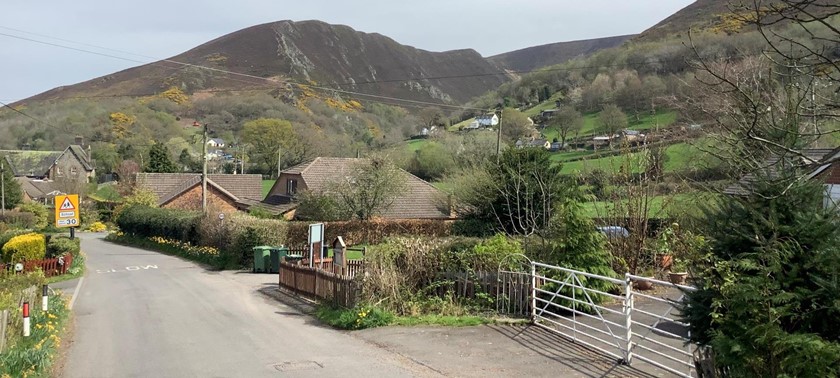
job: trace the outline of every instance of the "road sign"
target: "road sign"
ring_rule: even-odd
[[[67,195],[59,195],[55,196],[55,226],[60,228],[67,227],[76,227],[80,225],[79,199],[77,194],[71,194]]]

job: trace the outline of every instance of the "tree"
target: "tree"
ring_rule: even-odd
[[[565,147],[567,137],[571,134],[577,135],[582,128],[583,128],[584,122],[582,115],[574,107],[566,106],[559,109],[550,123],[557,128],[560,138],[561,146]]]
[[[441,120],[443,116],[443,113],[440,108],[436,107],[426,107],[421,110],[418,116],[423,123],[423,126],[430,128],[433,126],[437,126],[441,124]]]
[[[0,159],[0,165],[2,168],[2,172],[5,188],[5,202],[4,200],[5,209],[9,210],[15,207],[23,201],[23,192],[13,173],[12,169],[6,163],[5,158]]]
[[[160,143],[154,143],[149,150],[149,161],[144,172],[159,173],[173,173],[178,171],[177,167],[171,160],[169,151],[166,146]]]
[[[199,172],[202,168],[200,162],[194,159],[192,155],[187,148],[183,148],[179,156],[178,162],[181,167],[181,170],[184,170],[192,172]]]
[[[133,192],[136,185],[136,175],[140,170],[140,166],[132,160],[123,160],[117,167],[115,171],[119,179],[117,188],[121,195],[126,196]]]
[[[724,196],[717,206],[707,208],[705,217],[706,233],[711,241],[711,250],[692,264],[698,290],[686,293],[683,313],[691,328],[691,339],[700,345],[712,348],[717,369],[727,369],[732,376],[772,377],[783,376],[836,376],[840,370],[840,332],[835,321],[840,314],[840,220],[835,209],[826,209],[823,205],[823,188],[817,183],[797,179],[803,172],[795,172],[783,159],[772,171],[785,176],[783,180],[765,175],[758,178],[748,196]]]
[[[503,112],[501,122],[502,133],[504,138],[509,141],[515,141],[524,137],[529,137],[535,133],[535,131],[533,124],[524,113],[512,108],[505,108]]]
[[[361,220],[369,220],[390,208],[395,200],[406,189],[406,179],[402,171],[386,159],[377,156],[360,161],[354,164],[349,175],[345,179],[332,183],[329,194],[335,196],[340,206],[348,211],[354,217]]]
[[[252,164],[257,164],[264,174],[275,175],[278,168],[278,161],[293,155],[297,144],[297,138],[290,122],[282,119],[264,118],[254,120],[244,123],[242,134],[242,140],[251,146],[248,150],[250,154]]]
[[[453,180],[456,184],[455,195],[461,211],[467,213],[471,217],[494,223],[506,233],[516,235],[529,235],[541,233],[547,229],[557,203],[570,195],[568,190],[574,186],[571,178],[560,174],[561,167],[552,163],[550,153],[541,149],[506,149],[497,163],[490,163],[486,169],[479,168]]]
[[[612,137],[616,136],[621,131],[626,128],[628,124],[627,117],[616,105],[611,104],[604,107],[604,108],[598,116],[598,131],[602,134],[611,137],[610,141],[610,145],[612,145]]]
[[[425,180],[430,181],[439,179],[454,169],[456,164],[452,153],[439,143],[435,142],[430,142],[425,145],[415,153],[409,168],[412,173]]]

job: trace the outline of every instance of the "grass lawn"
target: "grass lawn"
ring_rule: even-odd
[[[121,201],[122,197],[116,189],[116,185],[110,184],[103,184],[99,185],[95,192],[89,196],[95,199],[105,201]]]
[[[530,108],[523,110],[522,113],[529,117],[533,117],[539,115],[543,110],[556,109],[556,101],[559,100],[563,97],[561,92],[557,92],[549,98],[549,99]]]
[[[265,198],[274,184],[276,180],[271,179],[269,180],[262,180],[262,194],[263,198]]]
[[[409,140],[406,144],[406,148],[409,152],[414,153],[421,149],[431,141],[428,139],[415,139],[413,140]]]

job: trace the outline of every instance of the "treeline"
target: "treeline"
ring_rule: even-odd
[[[99,172],[114,172],[122,161],[129,160],[136,162],[143,168],[148,163],[150,147],[158,143],[165,145],[172,160],[181,163],[179,168],[195,169],[193,162],[200,160],[201,146],[201,128],[191,127],[193,119],[208,126],[210,137],[221,138],[228,144],[228,152],[238,158],[245,157],[248,172],[270,174],[278,169],[277,148],[271,148],[272,157],[258,156],[262,151],[250,150],[245,126],[258,120],[288,123],[283,145],[278,144],[274,147],[286,147],[279,164],[283,167],[293,165],[315,155],[350,156],[398,142],[419,131],[416,117],[399,107],[374,103],[362,105],[353,101],[310,96],[303,102],[289,103],[285,98],[255,91],[189,96],[177,89],[171,89],[156,96],[140,98],[81,98],[21,106],[16,109],[32,117],[26,117],[9,109],[0,111],[0,149],[59,150],[74,142],[75,136],[81,136],[89,143]]]

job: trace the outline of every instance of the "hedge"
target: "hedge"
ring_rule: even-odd
[[[45,257],[46,249],[45,235],[38,233],[30,233],[13,237],[11,240],[2,247],[3,257],[3,261],[8,262],[18,262],[22,261],[43,259]]]
[[[32,213],[28,212],[12,211],[6,211],[5,214],[0,214],[0,222],[22,228],[30,229],[36,226],[36,216]]]
[[[116,221],[117,224],[123,232],[139,236],[148,237],[157,236],[181,241],[197,243],[198,234],[196,230],[197,222],[202,213],[175,209],[152,208],[144,205],[135,205],[126,208],[121,211]]]
[[[398,236],[411,236],[444,237],[452,235],[452,228],[456,221],[446,220],[379,220],[375,221],[359,221],[325,222],[325,242],[330,244],[337,236],[341,236],[348,245],[371,244],[378,244],[388,238]],[[297,243],[305,243],[308,239],[309,225],[313,222],[288,222],[287,240]]]

